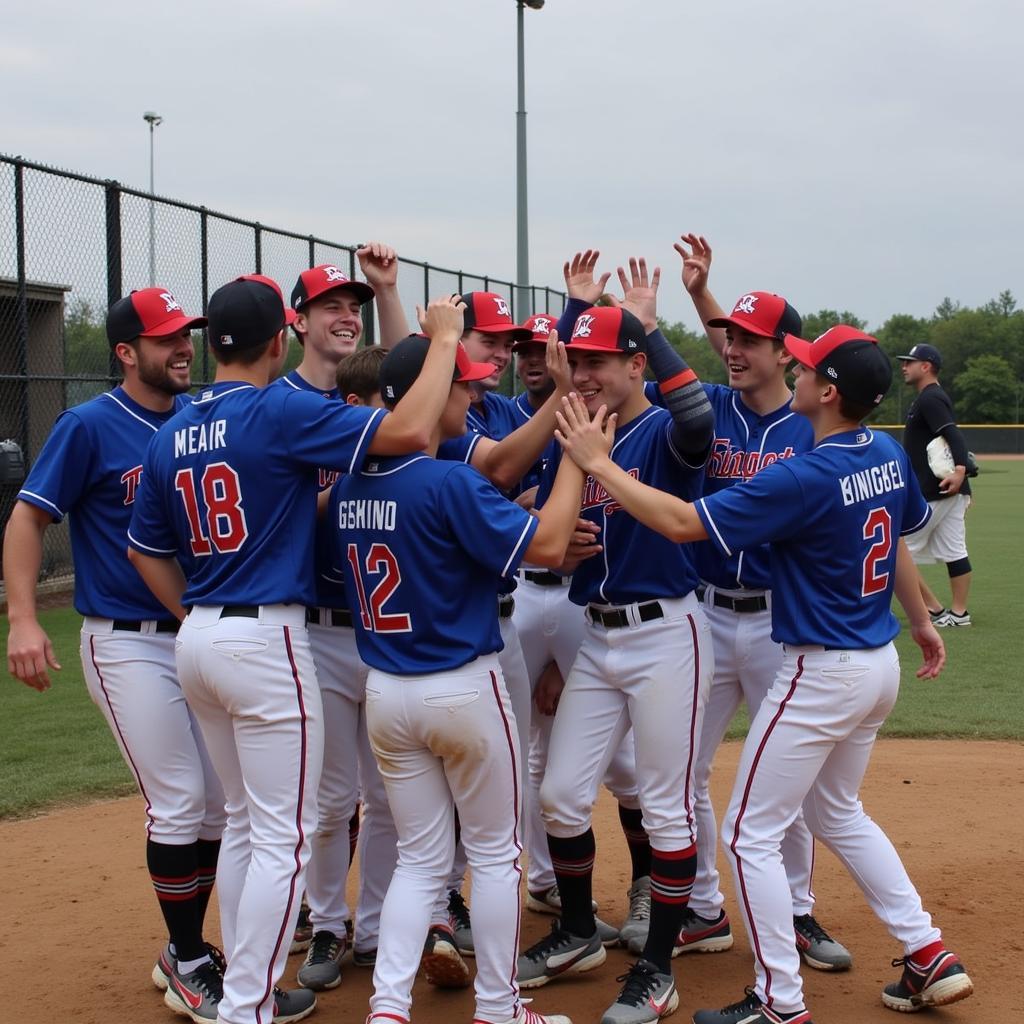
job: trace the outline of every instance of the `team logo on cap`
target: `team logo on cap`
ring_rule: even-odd
[[[495,297],[494,300],[496,303],[498,315],[511,318],[511,314],[508,306],[504,298],[500,297]]]
[[[225,346],[229,346],[233,345],[233,337],[228,334],[226,335],[220,335],[220,344]]]
[[[838,374],[835,368],[831,366],[829,366],[826,371],[827,374],[834,379],[838,379]]]
[[[578,319],[575,325],[572,336],[573,339],[590,337],[592,332],[592,325],[595,318],[593,315],[581,315]]]
[[[385,397],[394,399],[394,390],[393,386],[389,384],[385,386]]]
[[[753,314],[755,311],[755,307],[759,296],[748,294],[743,296],[738,300],[733,312],[738,313]]]
[[[326,266],[323,268],[328,282],[348,282],[348,276],[335,266]]]
[[[549,334],[551,330],[551,320],[543,317],[539,317],[534,320],[533,332],[537,333],[544,334]]]
[[[167,292],[160,293],[160,298],[165,302],[166,308],[166,312],[171,312],[175,310],[181,310],[182,308],[171,293]]]

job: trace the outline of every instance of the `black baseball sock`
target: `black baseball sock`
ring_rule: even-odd
[[[620,822],[628,847],[632,865],[632,881],[645,876],[649,876],[651,872],[651,848],[649,838],[642,824],[642,810],[628,808],[619,803],[618,808]]]
[[[349,833],[349,863],[350,867],[355,856],[360,832],[361,823],[360,816],[360,804],[357,802],[355,810],[348,823]]]
[[[672,851],[652,850],[651,879],[651,911],[649,931],[643,957],[656,965],[660,971],[669,973],[672,949],[682,924],[683,914],[689,899],[693,884],[697,861],[695,845],[691,844],[688,848]]]
[[[199,923],[198,905],[198,871],[197,844],[176,845],[164,844],[147,840],[147,863],[151,878],[170,937],[170,941],[174,944],[178,961],[188,962],[205,957],[207,953]]]
[[[548,834],[547,838],[551,859],[559,890],[562,905],[561,918],[563,928],[573,934],[582,937],[592,936],[597,931],[592,908],[592,878],[596,846],[592,828],[584,833],[573,838],[560,838]]]
[[[197,856],[197,891],[196,910],[200,935],[203,931],[203,926],[211,895],[216,879],[217,866],[221,844],[221,839],[209,840],[199,839],[196,844]]]

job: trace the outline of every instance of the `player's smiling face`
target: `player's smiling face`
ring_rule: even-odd
[[[545,396],[553,390],[554,384],[548,372],[546,362],[546,347],[540,343],[527,345],[516,354],[516,368],[520,380],[530,395],[540,397]]]
[[[475,362],[489,362],[496,366],[496,372],[479,383],[482,388],[489,390],[497,388],[504,371],[511,361],[514,337],[512,332],[486,333],[472,329],[464,333],[462,341],[471,360]]]
[[[309,303],[296,319],[298,329],[305,334],[305,345],[332,360],[339,360],[355,351],[362,333],[361,305],[357,297],[348,289],[338,287]]]
[[[177,334],[161,338],[141,336],[136,344],[138,375],[140,382],[165,394],[176,395],[187,391],[191,386],[191,366],[194,354],[194,349],[190,330],[183,330]]]
[[[589,412],[594,415],[602,405],[606,406],[609,413],[619,412],[636,395],[637,381],[642,381],[646,359],[642,356],[626,356],[622,354],[587,351],[574,351],[571,343],[567,348],[567,355],[572,375],[572,386],[584,401]]]
[[[774,384],[792,359],[781,346],[776,345],[773,339],[760,336],[729,324],[726,328],[726,342],[723,353],[729,376],[729,386],[741,392],[753,392],[769,384]]]

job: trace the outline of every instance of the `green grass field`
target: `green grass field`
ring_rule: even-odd
[[[970,603],[973,624],[970,628],[944,630],[949,665],[937,681],[918,681],[913,674],[919,662],[918,650],[904,633],[898,641],[905,669],[900,699],[884,730],[885,735],[908,737],[955,737],[1024,740],[1024,619],[1018,618],[1024,610],[1024,461],[984,460],[975,489],[975,504],[968,516],[968,541],[975,572]],[[85,692],[78,655],[79,616],[71,608],[44,611],[41,617],[64,667],[47,693],[39,694],[7,677],[0,687],[0,754],[5,789],[0,794],[0,817],[24,815],[50,805],[130,792],[133,785],[102,717]],[[940,598],[948,593],[944,567],[927,567],[926,578]],[[731,735],[740,736],[746,723],[738,716]]]

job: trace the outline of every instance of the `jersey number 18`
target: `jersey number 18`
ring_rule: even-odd
[[[198,557],[211,555],[213,549],[222,554],[237,552],[249,535],[241,498],[238,475],[228,464],[221,462],[207,465],[202,473],[198,490],[192,468],[183,468],[175,474],[175,487],[183,500],[190,530],[190,542],[193,555]],[[197,496],[201,492],[205,508],[205,517],[201,514]]]

